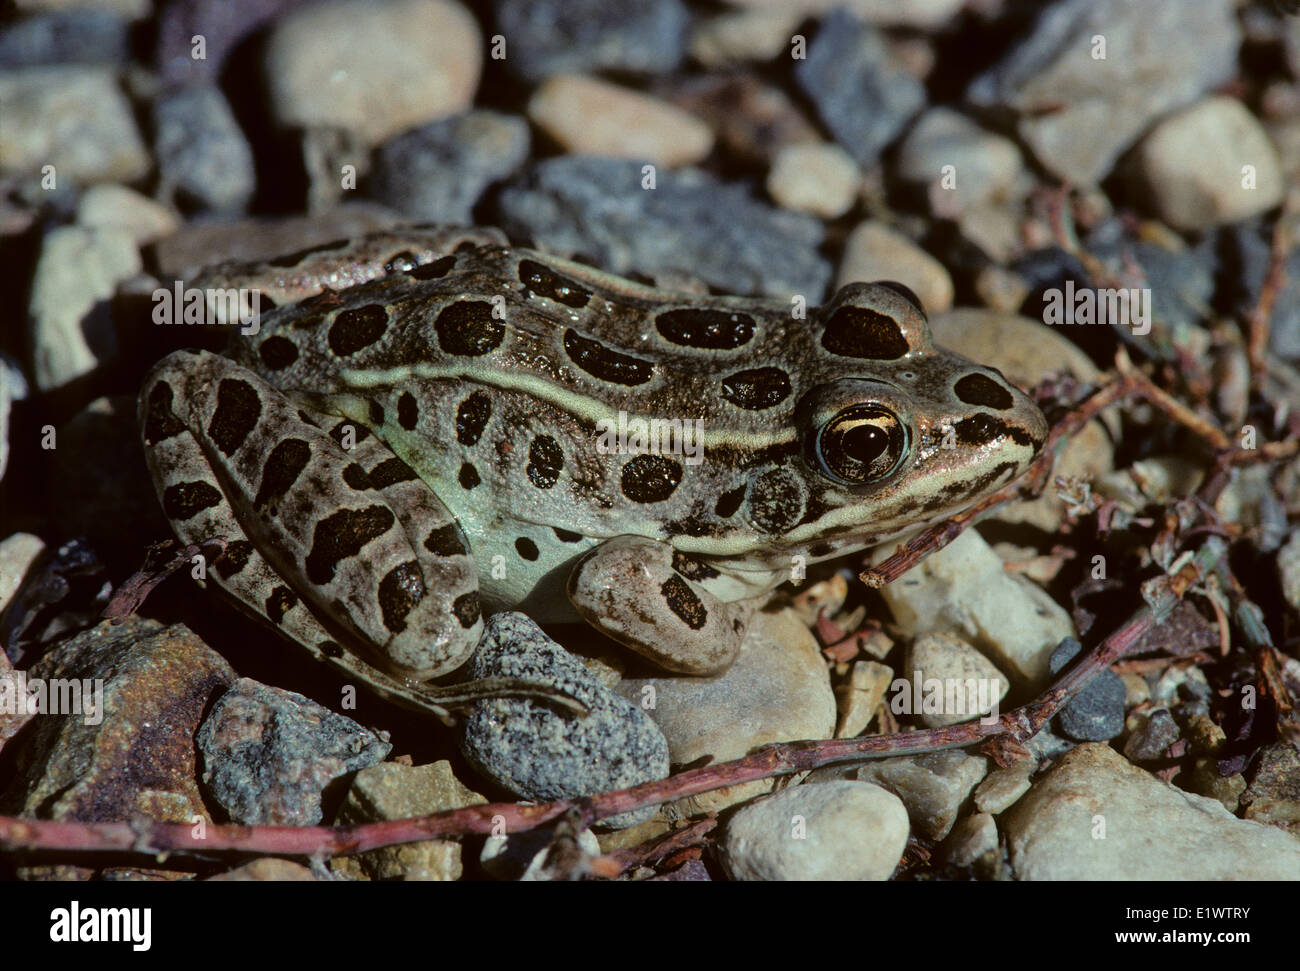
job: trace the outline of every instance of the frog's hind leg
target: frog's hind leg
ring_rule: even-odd
[[[481,633],[475,569],[452,516],[421,480],[378,441],[357,427],[357,447],[350,453],[323,426],[328,422],[343,440],[342,422],[301,409],[250,371],[220,356],[182,350],[163,360],[149,376],[140,399],[144,446],[164,510],[181,540],[198,544],[219,537],[229,543],[208,576],[235,598],[319,656],[399,700],[435,710],[467,693],[459,688],[431,689],[418,683],[454,670],[472,653]]]
[[[711,567],[660,542],[645,537],[627,535],[610,538],[584,555],[575,565],[568,579],[568,596],[581,616],[603,633],[670,670],[691,675],[719,674],[727,669],[738,655],[754,605],[753,601],[723,602],[699,582],[718,575]]]

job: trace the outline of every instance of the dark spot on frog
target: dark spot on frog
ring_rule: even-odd
[[[910,348],[898,323],[890,316],[867,308],[852,306],[839,306],[826,323],[821,342],[825,349],[836,355],[869,360],[896,360],[903,357]]]
[[[540,489],[549,489],[554,486],[564,465],[563,453],[559,445],[552,436],[543,434],[535,437],[530,445],[529,460],[526,471],[533,484]]]
[[[553,527],[553,531],[559,541],[567,543],[575,543],[582,540],[582,534],[563,529],[557,527]]]
[[[707,609],[682,576],[672,575],[661,585],[660,592],[669,608],[692,630],[701,630],[708,620]]]
[[[545,266],[533,260],[525,259],[520,261],[518,269],[518,278],[530,291],[572,308],[581,309],[589,303],[592,294],[576,282],[556,273]]]
[[[329,582],[334,578],[337,566],[341,560],[355,555],[368,543],[380,536],[393,526],[395,518],[391,510],[381,505],[373,505],[362,509],[346,509],[338,511],[317,523],[314,531],[312,548],[305,561],[306,576],[313,583],[319,585]]]
[[[414,396],[408,392],[404,392],[399,396],[397,413],[399,426],[408,431],[414,430],[418,422],[419,410]]]
[[[278,268],[288,268],[296,266],[307,257],[314,254],[336,250],[347,246],[350,241],[346,238],[340,238],[306,248],[269,260],[269,265]]]
[[[723,519],[730,518],[740,507],[744,499],[745,487],[740,486],[722,493],[716,502],[715,511],[718,517]]]
[[[480,605],[477,590],[460,596],[452,603],[452,610],[462,627],[467,629],[473,626],[478,620],[480,616]]]
[[[749,521],[760,531],[769,534],[781,533],[794,526],[804,514],[807,499],[805,483],[793,472],[784,468],[776,468],[763,473],[750,484],[747,499]]]
[[[456,418],[457,440],[462,445],[471,446],[477,443],[491,415],[492,408],[490,398],[487,392],[480,390],[474,392],[459,405]]]
[[[260,509],[283,497],[296,481],[311,458],[311,449],[307,442],[296,438],[288,438],[278,443],[271,451],[264,462],[260,485],[254,500],[254,507]]]
[[[688,579],[697,581],[715,578],[719,575],[718,571],[706,563],[678,550],[672,550],[672,569]]]
[[[741,347],[750,341],[754,332],[754,319],[747,314],[711,309],[684,308],[664,312],[655,317],[656,328],[664,339],[679,346],[715,350],[729,350]]]
[[[277,585],[268,597],[265,603],[265,614],[273,624],[279,625],[288,611],[298,604],[298,597],[287,587],[283,585]]]
[[[964,445],[976,446],[985,445],[1007,436],[1018,444],[1029,447],[1036,447],[1037,443],[1029,433],[1022,429],[987,414],[975,414],[956,423],[952,426],[956,434],[957,441]]]
[[[425,596],[425,585],[418,561],[411,560],[394,567],[381,581],[378,588],[378,599],[385,628],[394,634],[406,630],[406,616]]]
[[[150,390],[146,404],[144,423],[144,439],[147,445],[154,445],[186,430],[186,426],[175,414],[172,407],[174,393],[171,385],[164,381],[157,381]]]
[[[462,487],[467,490],[471,490],[480,484],[481,480],[477,471],[471,463],[466,462],[461,465],[458,477],[458,481]]]
[[[328,332],[328,342],[333,353],[339,356],[349,356],[376,342],[386,330],[389,316],[387,310],[379,304],[368,304],[363,306],[340,311],[335,317]]]
[[[344,656],[344,650],[337,642],[330,640],[326,640],[319,643],[316,647],[327,657],[336,659]]]
[[[809,550],[809,555],[816,558],[826,557],[834,553],[835,548],[834,544],[827,542],[814,544]]]
[[[320,426],[318,422],[310,415],[305,411],[299,408],[297,415],[300,421],[312,427],[319,428]]]
[[[221,492],[209,483],[200,481],[173,484],[165,489],[162,499],[162,507],[167,518],[175,522],[187,520],[204,510],[220,504],[223,498]]]
[[[208,428],[208,435],[220,451],[227,457],[231,456],[245,440],[260,418],[262,407],[257,391],[248,382],[237,379],[227,379],[220,382],[217,392],[217,405]]]
[[[1013,407],[1014,399],[1010,392],[991,378],[981,373],[970,373],[955,382],[954,391],[960,400],[970,405],[991,407],[1000,410],[1007,410]]]
[[[732,374],[722,380],[722,396],[737,407],[747,410],[761,410],[775,406],[791,394],[791,384],[786,371],[776,367],[763,367],[740,371]]]
[[[332,428],[329,433],[332,438],[342,446],[347,430],[351,429],[353,443],[360,443],[370,437],[371,433],[366,427],[358,425],[349,420],[344,420]],[[382,407],[380,413],[380,421],[376,424],[382,424]]]
[[[637,386],[652,380],[654,369],[654,364],[612,350],[595,340],[581,336],[575,330],[567,329],[563,337],[564,349],[575,365],[588,374],[601,380],[626,386]]]
[[[528,561],[536,561],[539,556],[539,549],[532,540],[525,537],[518,537],[515,542],[515,547],[517,552],[520,557]]]
[[[386,459],[367,473],[372,487],[381,490],[402,482],[417,480],[418,476],[414,470],[400,458],[394,456]]]
[[[291,340],[279,335],[273,335],[262,342],[259,348],[259,355],[266,368],[273,371],[283,370],[297,361],[299,354],[297,346]]]
[[[674,460],[652,454],[642,454],[634,457],[623,466],[621,477],[621,490],[628,499],[640,503],[651,503],[665,500],[671,496],[681,481],[683,474],[682,464]]]
[[[357,463],[353,462],[348,464],[343,470],[342,477],[346,485],[353,490],[364,490],[371,487],[371,481],[364,468]]]
[[[237,540],[228,544],[223,552],[215,561],[214,568],[218,576],[223,579],[227,579],[239,573],[247,564],[254,551],[254,547],[251,541],[245,540]]]
[[[452,269],[456,262],[456,256],[448,255],[407,270],[407,274],[415,279],[424,281],[438,279],[446,275]]]
[[[449,556],[466,554],[467,550],[460,537],[459,530],[455,523],[449,523],[431,531],[424,543],[425,549],[437,556]]]
[[[447,353],[462,356],[482,356],[498,348],[505,337],[505,325],[492,317],[492,305],[486,301],[462,300],[448,305],[439,312],[434,324],[441,349]]]

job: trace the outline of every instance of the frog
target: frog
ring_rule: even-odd
[[[179,349],[153,366],[139,396],[143,450],[164,512],[182,543],[225,542],[206,579],[289,640],[387,698],[437,713],[495,690],[456,683],[493,613],[517,609],[541,625],[582,621],[671,676],[718,676],[735,661],[754,613],[777,587],[819,563],[870,550],[951,516],[1023,474],[1047,440],[1047,421],[1030,396],[999,372],[935,345],[922,304],[908,287],[892,281],[846,283],[823,303],[675,290],[512,242],[496,228],[415,225],[327,243],[268,261],[220,263],[192,281],[203,292],[254,291],[260,306],[258,325],[234,329],[226,352]]]

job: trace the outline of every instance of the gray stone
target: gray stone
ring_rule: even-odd
[[[1073,698],[1057,716],[1057,725],[1064,734],[1077,741],[1103,741],[1121,734],[1124,726],[1126,688],[1122,679],[1107,668],[1102,671],[1080,692]],[[1066,638],[1058,646],[1049,659],[1051,674],[1057,675],[1082,652],[1082,645],[1074,638]]]
[[[160,195],[167,200],[175,197],[183,204],[217,212],[238,213],[246,207],[257,185],[251,149],[220,90],[214,86],[193,85],[161,95],[154,103],[155,150],[160,171]]]
[[[821,223],[812,217],[775,209],[754,200],[743,186],[721,182],[696,169],[657,172],[655,189],[643,188],[643,169],[637,162],[570,155],[543,161],[532,167],[526,177],[509,184],[501,194],[502,227],[513,238],[526,237],[553,251],[583,254],[614,273],[688,272],[727,292],[787,298],[800,293],[812,304],[821,300],[830,277],[830,267],[816,252],[824,233]]]
[[[1022,880],[1128,880],[1191,881],[1300,879],[1300,841],[1281,829],[1253,821],[1237,819],[1216,800],[1179,790],[1131,764],[1103,743],[1082,743],[1061,759],[999,821],[1009,844],[1015,876]]]
[[[1179,737],[1179,728],[1168,710],[1161,708],[1153,710],[1142,724],[1130,736],[1125,743],[1123,751],[1126,757],[1134,761],[1157,761],[1166,757],[1168,749]]]
[[[1121,153],[1158,117],[1193,101],[1234,74],[1241,33],[1234,15],[1234,0],[1061,0],[1045,7],[1027,37],[1011,49],[998,64],[972,82],[966,96],[977,107],[1011,109],[1019,116],[1018,133],[1046,168],[1066,180],[1090,185],[1103,179]],[[1094,37],[1105,38],[1105,59],[1094,58]]]
[[[495,7],[497,27],[506,40],[506,65],[524,79],[536,82],[556,73],[610,70],[665,75],[678,67],[684,53],[689,15],[681,0],[497,0]]]
[[[200,729],[196,739],[204,760],[203,780],[209,793],[233,821],[246,824],[313,825],[322,821],[321,793],[334,779],[382,761],[392,748],[387,739],[299,694],[243,678],[215,703]]]
[[[125,61],[128,53],[126,23],[110,11],[90,9],[58,10],[25,18],[0,31],[0,68],[66,64],[89,64],[118,65]]]
[[[816,105],[824,123],[838,141],[865,168],[875,164],[884,148],[896,138],[911,117],[923,108],[927,99],[924,85],[908,72],[891,52],[876,29],[843,10],[836,10],[825,18],[805,57],[795,65],[795,80]]]
[[[236,3],[226,0],[169,0],[157,13],[157,41],[155,51],[155,66],[162,80],[169,85],[195,82],[216,83],[226,62],[227,55],[248,36],[290,8],[315,0],[240,0]],[[205,39],[204,58],[196,59],[193,55],[193,39],[197,34]]]
[[[528,125],[522,118],[490,111],[475,110],[407,132],[389,141],[377,151],[371,177],[371,195],[413,219],[450,224],[471,224],[473,207],[489,186],[513,174],[527,158],[530,141]]]
[[[720,845],[723,863],[732,877],[739,880],[888,880],[901,858],[908,837],[908,816],[899,798],[877,786],[851,781],[835,781],[787,789],[742,808],[729,820]]]
[[[902,801],[917,832],[929,839],[941,839],[947,835],[972,790],[986,775],[988,762],[984,757],[969,755],[959,750],[946,750],[919,756],[895,758],[869,762],[856,771],[856,778],[861,781],[874,783],[896,794]]]
[[[464,720],[461,747],[465,755],[487,777],[525,798],[539,800],[569,799],[619,789],[667,777],[669,766],[668,743],[648,715],[607,688],[576,659],[544,634],[531,620],[519,613],[499,613],[488,620],[481,643],[472,660],[469,677],[517,677],[552,685],[572,695],[590,709],[584,718],[564,714],[528,698],[503,698],[479,702]],[[602,820],[603,825],[621,827],[641,822],[655,814],[654,806]]]
[[[996,852],[998,848],[998,835],[996,823],[992,815],[980,811],[964,818],[956,824],[944,844],[944,856],[949,864],[960,867],[970,866],[986,854]]]
[[[911,182],[931,186],[943,179],[945,166],[953,166],[956,181],[952,191],[932,190],[931,203],[935,209],[941,200],[947,212],[966,211],[987,202],[1006,199],[1024,171],[1020,151],[1013,141],[985,130],[969,118],[949,108],[940,106],[928,109],[911,128],[899,149],[898,174]]]

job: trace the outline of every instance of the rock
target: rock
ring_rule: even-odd
[[[1262,126],[1238,99],[1225,96],[1207,98],[1164,119],[1142,140],[1135,153],[1146,188],[1146,198],[1158,216],[1176,229],[1201,230],[1223,223],[1237,222],[1271,209],[1281,201],[1285,188],[1277,153]],[[1231,146],[1231,151],[1206,153],[1207,145]],[[1244,170],[1245,166],[1253,166],[1253,179]]]
[[[41,679],[51,691],[51,708],[57,692],[60,716],[39,715],[19,755],[19,768],[8,791],[0,799],[0,811],[46,819],[87,822],[117,822],[141,816],[173,822],[211,821],[196,785],[194,733],[211,698],[235,680],[229,665],[183,625],[168,626],[134,617],[120,626],[105,622],[57,645],[26,672],[29,686]]]
[[[482,67],[482,39],[475,19],[461,6],[451,0],[329,0],[295,10],[277,22],[267,41],[266,66],[271,105],[277,119],[283,127],[331,127],[352,130],[368,145],[376,145],[404,130],[469,109],[478,85]]]
[[[0,71],[0,116],[6,120],[0,128],[0,174],[42,174],[43,167],[52,166],[57,180],[74,184],[107,181],[130,182],[147,174],[151,162],[135,123],[130,104],[118,88],[115,73],[109,68],[61,65]]]
[[[691,32],[688,48],[693,59],[707,68],[721,67],[748,61],[769,61],[788,50],[792,37],[804,15],[799,11],[774,7],[731,11],[697,21]]]
[[[1300,611],[1300,529],[1295,529],[1291,534],[1287,542],[1278,552],[1277,559],[1279,577],[1283,595],[1288,604],[1295,610]]]
[[[1031,757],[1023,759],[1009,766],[993,768],[974,791],[974,801],[976,806],[982,813],[999,814],[1015,803],[1030,787],[1030,777],[1037,768],[1037,760]]]
[[[1077,741],[1104,741],[1119,735],[1124,727],[1126,688],[1120,677],[1107,668],[1099,673],[1057,715],[1056,722],[1062,733]],[[1082,651],[1082,645],[1074,638],[1067,638],[1060,643],[1052,653],[1048,663],[1052,675],[1060,674]]]
[[[908,637],[930,632],[953,633],[983,652],[1002,672],[1032,689],[1044,686],[1049,677],[1048,657],[1063,638],[1075,635],[1069,616],[1047,593],[1027,579],[1004,572],[1001,560],[975,530],[968,530],[946,547],[936,552],[881,591],[901,631]],[[888,549],[876,553],[878,563],[889,553]]]
[[[10,416],[13,402],[28,397],[29,390],[26,378],[18,364],[6,354],[0,353],[0,480],[3,480],[7,465],[9,450],[9,434]]]
[[[968,755],[961,750],[945,750],[924,755],[872,761],[855,770],[854,778],[873,783],[897,795],[905,806],[912,825],[918,833],[928,839],[939,840],[947,835],[972,790],[986,774],[988,762],[984,757]]]
[[[938,213],[949,215],[964,212],[989,202],[1003,202],[1013,195],[1013,189],[1025,174],[1020,152],[1015,143],[999,135],[986,131],[969,118],[949,108],[940,106],[928,109],[915,123],[899,147],[897,173],[906,180],[930,187],[931,206]],[[951,189],[944,180],[951,178]]]
[[[1016,877],[1022,880],[1135,880],[1188,881],[1300,879],[1300,840],[1276,828],[1233,817],[1218,801],[1181,791],[1132,765],[1103,743],[1084,743],[1065,755],[1001,819]]]
[[[1197,794],[1216,799],[1231,813],[1236,814],[1242,794],[1247,790],[1247,784],[1241,773],[1235,773],[1225,776],[1220,773],[1218,760],[1213,758],[1198,758],[1189,773],[1179,773],[1178,780],[1180,785]],[[1261,818],[1262,822],[1270,822]]]
[[[169,235],[178,228],[179,220],[172,210],[125,186],[112,183],[105,183],[89,187],[79,199],[76,222],[88,230],[110,229],[126,232],[137,246],[149,244]]]
[[[942,633],[926,633],[917,637],[908,652],[905,671],[908,688],[890,702],[895,714],[910,714],[927,728],[937,728],[960,723],[992,712],[995,718],[998,705],[1009,689],[1009,681],[991,662],[959,637]],[[914,698],[922,697],[925,707],[917,710]],[[930,699],[938,699],[938,710],[930,711]]]
[[[23,532],[15,532],[0,541],[0,616],[2,616],[21,585],[26,574],[46,547],[44,542],[38,536]]]
[[[90,230],[70,225],[53,230],[44,237],[33,279],[28,308],[35,384],[42,391],[52,390],[88,373],[117,354],[118,343],[107,304],[119,283],[142,271],[140,254],[129,234],[121,230]]]
[[[490,836],[486,839],[479,859],[485,870],[498,879],[525,882],[549,881],[555,877],[546,864],[556,837],[555,829],[547,827],[501,836]],[[588,857],[598,856],[601,852],[599,842],[590,829],[584,829],[576,834],[576,849]]]
[[[189,207],[221,213],[240,213],[246,208],[257,186],[252,151],[223,94],[216,86],[196,84],[162,94],[153,104],[154,145],[160,171],[159,194],[162,199],[175,200]]]
[[[1133,761],[1158,761],[1167,757],[1169,748],[1180,736],[1178,727],[1168,710],[1159,708],[1150,712],[1145,718],[1135,715],[1138,720],[1138,727],[1132,731],[1124,746],[1124,756]]]
[[[477,703],[464,722],[460,749],[485,776],[526,799],[545,800],[574,798],[628,787],[668,776],[669,750],[663,735],[647,714],[603,686],[581,663],[544,634],[531,620],[519,613],[499,613],[488,620],[482,640],[471,662],[470,678],[515,677],[553,685],[576,698],[591,710],[585,718],[566,716],[545,705],[526,698],[494,699]],[[603,825],[618,827],[632,825],[655,814],[651,807],[602,820]]]
[[[1018,115],[1017,132],[1046,169],[1065,180],[1088,185],[1102,181],[1120,154],[1159,116],[1187,104],[1233,75],[1241,36],[1235,17],[1233,0],[1206,0],[1192,5],[1181,0],[1064,0],[1044,8],[1028,36],[968,87],[965,97],[977,107],[1010,109]],[[1097,57],[1100,42],[1094,38],[1104,38],[1106,58]]]
[[[223,0],[171,0],[158,10],[155,67],[162,81],[169,86],[196,82],[217,83],[229,53],[250,35],[289,9],[314,0],[239,0],[238,4]],[[204,58],[195,59],[193,38],[197,35],[205,39]]]
[[[723,151],[745,164],[757,167],[769,167],[783,149],[790,145],[822,142],[820,134],[800,108],[781,88],[766,83],[750,73],[722,72],[677,80],[663,86],[666,95],[676,104],[704,121],[716,134]]]
[[[915,292],[927,313],[939,313],[951,308],[954,291],[953,281],[944,265],[892,227],[875,220],[868,220],[859,224],[848,237],[837,275],[836,288],[855,281],[872,282],[883,280],[893,280],[904,284]]]
[[[784,208],[810,213],[825,219],[835,219],[847,213],[855,203],[862,176],[852,157],[837,145],[816,143],[796,143],[785,147],[779,151],[768,174],[766,184],[769,195]]]
[[[117,66],[128,58],[127,24],[111,11],[90,9],[55,11],[24,18],[0,31],[0,69],[46,65],[87,64]]]
[[[496,25],[506,40],[506,65],[525,80],[538,82],[553,74],[609,70],[649,74],[665,74],[674,71],[682,60],[690,14],[679,0],[495,0]]]
[[[742,808],[729,820],[720,846],[722,861],[733,880],[888,880],[905,850],[908,834],[907,814],[898,798],[876,786],[851,780],[792,787]]]
[[[6,652],[0,648],[0,697],[4,702],[0,707],[0,751],[4,748],[5,742],[17,735],[19,731],[37,713],[27,710],[26,704],[18,705],[17,700],[26,692],[26,682],[16,673]],[[30,534],[15,534],[0,544],[0,567],[7,568],[12,557],[11,544],[15,537],[22,538]],[[0,585],[8,585],[11,579],[0,568]],[[0,600],[0,613],[3,613],[4,602]]]
[[[475,110],[410,131],[390,140],[378,149],[371,175],[371,192],[376,198],[411,218],[443,224],[473,224],[473,208],[487,188],[513,174],[528,157],[530,138],[528,126],[522,118],[491,111]]]
[[[483,796],[466,787],[456,778],[448,761],[444,760],[429,765],[411,766],[388,762],[371,766],[358,772],[336,816],[335,824],[346,825],[418,817],[488,802]],[[351,856],[336,858],[330,863],[334,871],[351,879],[445,881],[459,879],[462,873],[461,844],[456,840],[429,840],[386,847]]]
[[[1283,741],[1266,746],[1260,750],[1253,779],[1240,799],[1246,818],[1279,827],[1300,838],[1300,755],[1290,742]]]
[[[874,661],[855,661],[848,682],[838,694],[840,721],[834,737],[841,738],[856,737],[865,730],[885,696],[886,692],[893,681],[894,669]]]
[[[299,863],[279,858],[268,857],[254,860],[230,870],[206,878],[206,882],[311,882],[317,880],[310,869]]]
[[[807,58],[795,63],[795,80],[817,107],[822,120],[837,140],[865,169],[875,165],[883,149],[895,139],[911,117],[926,104],[925,88],[891,52],[877,31],[841,9],[826,16],[807,52]]]
[[[204,762],[203,781],[210,794],[235,823],[312,826],[322,821],[321,794],[333,780],[381,761],[392,748],[386,739],[299,694],[242,678],[221,697],[203,722],[196,739]]]
[[[764,295],[787,299],[794,294],[804,295],[810,304],[820,301],[830,275],[826,262],[815,252],[823,237],[822,223],[808,216],[777,210],[753,200],[743,186],[718,181],[696,169],[656,173],[654,191],[642,189],[642,166],[630,161],[582,157],[559,157],[536,163],[525,178],[507,185],[499,198],[503,229],[514,238],[531,238],[546,249],[562,253],[584,253],[613,273],[688,272],[727,292]]]
[[[997,827],[993,816],[983,812],[968,815],[956,824],[944,844],[943,850],[945,858],[950,865],[961,867],[970,866],[987,854],[997,852],[999,844]]]
[[[1227,522],[1254,528],[1257,533],[1256,542],[1261,553],[1270,553],[1279,548],[1287,536],[1287,514],[1273,488],[1270,470],[1263,466],[1254,466],[1235,471],[1228,483],[1215,501],[1215,511]]]
[[[708,757],[715,763],[737,758],[764,744],[780,741],[830,738],[835,727],[836,705],[816,640],[791,611],[755,614],[736,661],[722,676],[693,678],[633,678],[622,681],[617,690],[621,696],[646,710],[666,736],[672,763],[686,764]],[[683,801],[682,814],[719,810],[771,787],[770,779],[702,794]]]
[[[713,135],[707,125],[693,115],[653,97],[588,76],[565,74],[549,78],[537,89],[528,103],[527,114],[531,121],[569,153],[631,159],[671,167],[693,164],[705,158],[713,147]]]

